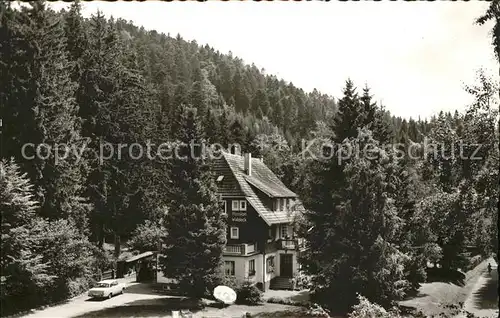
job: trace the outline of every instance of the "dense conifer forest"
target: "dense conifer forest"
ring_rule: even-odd
[[[69,9],[54,13],[44,2],[33,2],[15,10],[10,2],[0,2],[0,98],[2,129],[0,200],[2,219],[2,311],[10,313],[65,299],[86,290],[96,278],[95,273],[111,268],[126,242],[139,251],[153,239],[164,239],[164,253],[182,253],[173,249],[184,232],[201,231],[202,242],[186,236],[187,246],[204,256],[163,264],[165,272],[174,264],[189,294],[199,298],[217,282],[225,231],[220,204],[210,172],[209,159],[191,160],[151,158],[126,151],[102,159],[103,144],[154,144],[202,141],[224,145],[235,143],[263,160],[300,197],[307,212],[295,222],[298,233],[306,240],[308,249],[301,259],[304,273],[313,279],[316,301],[331,310],[346,312],[357,302],[356,292],[387,308],[416,289],[425,279],[427,262],[435,262],[447,268],[468,269],[471,254],[487,256],[498,250],[498,82],[480,72],[467,89],[475,101],[463,112],[444,113],[425,119],[399,118],[375,101],[371,89],[347,79],[341,96],[331,97],[316,90],[308,92],[232,55],[182,38],[150,31],[122,19],[107,19],[99,11],[87,19],[81,16],[81,4],[73,3]],[[342,161],[335,160],[342,149],[360,147],[371,145],[370,156],[351,156]],[[318,142],[310,148],[313,153],[331,152],[328,160],[304,156],[304,143],[312,140],[330,142],[328,150]],[[178,266],[197,262],[201,265],[196,273],[179,273]],[[86,151],[66,153],[62,161],[58,144]],[[107,242],[115,246],[112,255],[102,248]],[[37,144],[48,146],[35,153]]]

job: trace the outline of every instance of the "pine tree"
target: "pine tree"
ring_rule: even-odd
[[[252,110],[257,114],[257,118],[261,119],[264,115],[265,116],[267,112],[270,107],[269,100],[266,92],[262,89],[261,89],[256,92],[256,93],[252,100]]]
[[[2,313],[8,313],[20,308],[19,298],[24,295],[24,301],[29,303],[33,300],[25,297],[34,294],[27,291],[38,287],[46,287],[54,279],[47,274],[49,267],[49,260],[42,260],[40,255],[32,255],[25,243],[17,238],[27,232],[25,226],[31,222],[36,215],[39,204],[34,198],[33,187],[28,178],[26,173],[22,174],[19,167],[12,159],[8,161],[4,159],[0,161],[0,211],[2,220],[1,233],[1,272],[5,280],[2,284],[2,293],[1,297]]]
[[[194,154],[189,147],[191,142],[201,143],[201,133],[194,109],[184,107],[179,119],[181,126],[176,135],[176,139],[182,142],[178,146],[179,155],[173,159],[170,179],[171,191],[168,197],[170,201],[168,213],[165,218],[165,227],[168,234],[164,241],[165,247],[161,267],[167,277],[175,277],[179,282],[181,289],[191,296],[200,298],[215,285],[222,266],[222,253],[225,242],[225,220],[222,213],[222,207],[217,195],[214,181],[210,172],[208,162],[200,156],[199,149]]]
[[[181,117],[179,115],[182,110],[182,107],[190,105],[189,95],[186,86],[182,83],[177,86],[175,90],[171,112],[170,117],[172,119],[170,128],[171,136],[175,135],[175,132],[179,129],[180,125],[176,120]]]
[[[312,197],[304,202],[309,211],[307,215],[307,228],[303,232],[309,244],[307,252],[303,255],[302,260],[306,272],[313,275],[313,282],[319,286],[317,296],[320,301],[332,309],[347,310],[356,302],[356,293],[363,291],[368,299],[388,306],[396,299],[401,299],[409,287],[404,270],[404,265],[409,260],[397,247],[396,243],[401,222],[389,190],[394,186],[391,182],[391,174],[396,164],[395,160],[377,145],[368,131],[362,130],[358,137],[350,141],[346,141],[352,149],[370,144],[373,151],[370,156],[354,156],[341,165],[331,159],[328,164],[314,163],[316,172],[310,180]]]
[[[379,141],[379,144],[386,145],[392,142],[394,138],[394,131],[392,126],[390,123],[390,119],[383,105],[375,113],[375,117],[374,122],[372,128],[374,138]]]
[[[353,83],[349,78],[343,91],[344,95],[343,98],[338,101],[338,111],[334,118],[334,126],[333,130],[335,134],[335,141],[340,143],[347,138],[357,137],[358,129],[362,128],[364,117],[364,113],[357,93]]]
[[[69,58],[74,64],[74,68],[72,74],[72,80],[76,82],[80,80],[82,65],[82,60],[84,53],[88,46],[88,40],[83,18],[81,14],[81,5],[80,1],[76,1],[71,4],[70,9],[64,16],[65,25],[64,26],[65,36],[67,40],[66,43],[66,49]]]
[[[14,156],[28,174],[35,186],[35,193],[42,207],[42,214],[49,218],[72,217],[76,219],[83,232],[86,226],[85,209],[80,198],[83,181],[75,156],[70,152],[66,159],[62,159],[62,151],[58,151],[61,159],[56,162],[55,151],[44,153],[45,159],[35,155],[32,159],[24,158],[19,150],[28,143],[33,143],[35,148],[41,143],[53,146],[57,144],[65,144],[70,147],[79,145],[79,127],[77,117],[78,108],[74,98],[76,86],[71,80],[72,64],[68,59],[65,50],[66,45],[61,18],[52,11],[46,9],[44,2],[32,2],[29,7],[23,7],[20,12],[13,12],[9,8],[3,16],[4,22],[3,31],[8,36],[7,45],[2,47],[2,60],[8,64],[2,64],[2,76],[5,83],[13,86],[2,94],[2,102],[6,116],[4,120],[9,122],[9,128],[4,133],[16,137],[5,140],[3,155],[7,157]],[[33,155],[34,151],[27,150],[27,156]]]
[[[217,136],[217,138],[216,142],[220,143],[223,147],[228,147],[229,145],[229,124],[228,113],[226,109],[223,109],[218,119],[219,121]]]
[[[242,146],[246,144],[245,137],[245,132],[240,122],[239,118],[235,118],[229,129],[229,142],[232,144],[236,144],[240,146],[240,148],[244,148]]]
[[[372,102],[372,97],[370,94],[370,90],[367,84],[363,90],[363,94],[360,99],[362,104],[363,110],[363,112],[365,116],[363,124],[363,126],[367,126],[372,130],[373,130],[376,113],[378,109],[377,104]]]
[[[212,144],[219,141],[217,139],[218,135],[219,127],[217,119],[214,114],[214,111],[210,109],[206,109],[205,120],[205,133],[204,135],[206,140],[211,144]]]
[[[34,199],[33,190],[33,186],[27,177],[27,173],[21,174],[19,165],[15,163],[13,159],[9,160],[3,159],[0,162],[0,210],[2,222],[2,235],[4,230],[20,226],[26,223],[34,217],[38,202]],[[7,260],[2,256],[2,261]],[[5,251],[2,247],[2,253]],[[2,236],[2,243],[4,240]]]
[[[18,165],[12,160],[1,160],[0,165],[0,210],[2,219],[1,236],[1,270],[3,278],[1,299],[2,313],[11,313],[67,298],[83,291],[88,288],[94,260],[91,256],[92,248],[86,239],[72,221],[64,220],[48,221],[39,217],[39,204],[35,199],[31,184],[26,174],[22,174]],[[79,281],[79,286],[71,286],[75,281]]]
[[[283,127],[284,123],[284,115],[283,106],[281,101],[279,101],[276,105],[273,112],[273,122],[279,127]]]
[[[210,107],[208,97],[205,91],[206,83],[205,84],[206,78],[206,73],[201,69],[196,69],[194,76],[194,82],[190,94],[190,104],[197,109],[198,114],[203,114],[207,111],[205,110]]]
[[[235,107],[236,111],[241,112],[245,114],[250,108],[250,99],[246,90],[243,83],[242,72],[238,70],[235,74],[234,79],[234,93]]]
[[[135,57],[121,41],[114,21],[106,21],[100,12],[91,18],[90,25],[93,36],[89,44],[89,49],[84,56],[82,80],[79,93],[80,115],[84,119],[83,134],[91,140],[88,146],[90,152],[90,173],[86,191],[95,207],[92,217],[92,238],[102,247],[105,234],[113,234],[115,238],[115,256],[120,253],[120,236],[127,233],[143,220],[137,209],[132,209],[140,193],[140,181],[143,177],[141,172],[148,166],[144,164],[144,155],[141,160],[131,159],[130,148],[118,149],[119,144],[145,143],[147,137],[156,127],[152,127],[155,111],[149,101],[150,89],[136,69],[137,65]],[[108,159],[100,158],[101,147],[106,150],[120,152],[114,154]]]

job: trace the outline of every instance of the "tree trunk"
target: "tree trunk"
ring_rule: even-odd
[[[120,256],[121,250],[121,239],[119,234],[115,233],[114,236],[114,257],[117,258]]]
[[[97,232],[97,236],[98,246],[101,250],[103,249],[104,239],[104,224],[100,224],[99,226],[99,230]]]

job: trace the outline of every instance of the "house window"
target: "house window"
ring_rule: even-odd
[[[223,201],[224,209],[224,214],[227,214],[227,201],[225,200]]]
[[[249,263],[249,275],[247,276],[254,276],[256,272],[255,269],[255,260],[250,260]]]
[[[283,211],[285,208],[285,199],[279,199],[281,200],[280,211]]]
[[[239,203],[239,210],[242,211],[246,211],[247,207],[246,205],[246,201],[244,200],[240,200]]]
[[[239,228],[237,227],[231,227],[230,230],[230,238],[233,239],[239,239]]]
[[[266,272],[269,273],[273,273],[274,271],[274,265],[275,267],[274,260],[274,256],[270,256],[272,257],[267,258],[266,263]]]
[[[281,225],[281,238],[287,238],[288,236],[288,226],[284,225]]]
[[[286,210],[289,211],[290,209],[291,203],[291,199],[286,199]]]
[[[232,210],[235,211],[239,211],[239,201],[237,200],[233,200],[232,203]]]
[[[268,232],[268,239],[271,239],[269,240],[273,239],[273,232],[271,227],[269,227]]]
[[[278,211],[280,210],[280,199],[277,199],[276,202],[276,206],[275,210]]]
[[[233,261],[225,261],[225,274],[229,276],[234,276],[235,274],[235,262]]]

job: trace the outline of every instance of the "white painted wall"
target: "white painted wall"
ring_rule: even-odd
[[[263,272],[265,269],[265,282],[269,282],[273,278],[279,275],[279,257],[278,253],[271,253],[266,255],[266,262],[269,257],[274,256],[275,262],[275,269],[274,273],[267,273],[267,269],[264,268],[263,259],[263,255],[261,254],[246,258],[244,257],[224,256],[223,259],[225,261],[235,261],[235,278],[241,281],[248,280],[255,283],[262,282]],[[249,269],[249,260],[255,260],[255,268],[256,274],[252,276],[248,277]]]
[[[234,277],[239,280],[244,280],[247,273],[246,267],[247,265],[245,261],[245,258],[239,257],[224,256],[223,259],[225,261],[234,261],[235,263],[235,275]]]

